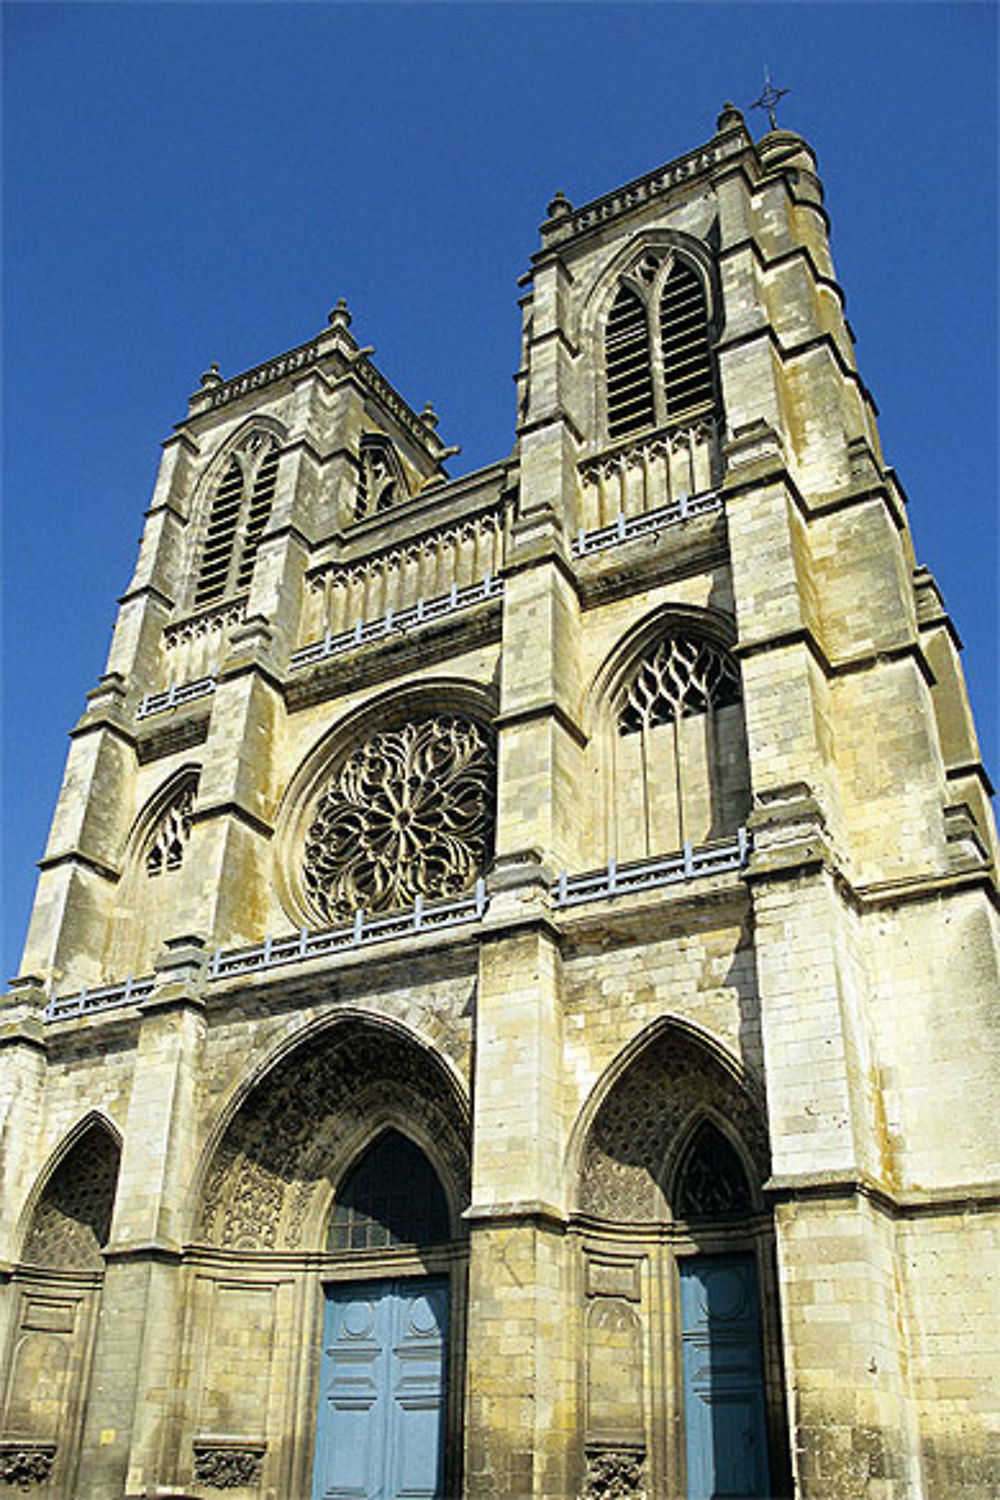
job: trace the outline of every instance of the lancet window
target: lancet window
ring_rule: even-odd
[[[649,427],[696,417],[710,411],[715,401],[708,300],[702,272],[681,257],[650,250],[627,276],[623,277],[609,311],[604,333],[608,433],[613,440]]]
[[[717,1127],[707,1120],[698,1126],[683,1157],[678,1175],[673,1205],[675,1216],[687,1220],[699,1218],[731,1218],[750,1213],[752,1205],[747,1178],[735,1149]]]
[[[278,440],[269,433],[255,431],[250,434],[231,455],[213,496],[203,546],[194,602],[197,607],[207,605],[249,589],[261,537],[270,514],[275,491],[279,454]]]
[[[330,1225],[327,1246],[331,1250],[367,1250],[441,1242],[449,1238],[449,1218],[445,1196],[436,1172],[422,1150],[399,1131],[391,1130],[382,1135],[351,1170],[338,1192]]]
[[[144,859],[144,865],[147,876],[152,878],[181,867],[190,833],[190,819],[197,787],[197,781],[193,779],[183,783],[160,815],[147,843]]]

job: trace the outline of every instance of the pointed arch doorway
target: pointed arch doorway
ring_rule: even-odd
[[[401,1274],[406,1252],[442,1244],[451,1238],[448,1207],[439,1178],[423,1150],[401,1132],[390,1128],[376,1139],[346,1175],[336,1195],[327,1238],[327,1250],[356,1259],[360,1278],[326,1283],[312,1500],[435,1500],[444,1494],[447,1447],[448,1384],[451,1289],[447,1274]]]

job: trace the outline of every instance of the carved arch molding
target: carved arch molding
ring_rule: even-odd
[[[470,1170],[467,1121],[455,1088],[442,1066],[418,1044],[386,1028],[364,1023],[339,1025],[295,1049],[257,1085],[230,1124],[218,1148],[205,1183],[197,1229],[198,1238],[216,1245],[247,1250],[312,1247],[322,1236],[313,1211],[330,1195],[332,1177],[345,1168],[368,1123],[385,1120],[405,1130],[408,1124],[434,1143],[451,1185],[463,1204],[468,1201]]]
[[[580,1208],[584,1212],[611,1220],[636,1223],[665,1221],[673,1217],[669,1196],[681,1133],[694,1116],[714,1116],[725,1121],[747,1149],[758,1184],[766,1178],[769,1168],[768,1142],[760,1110],[753,1098],[701,1044],[681,1031],[668,1028],[652,1039],[627,1068],[598,1109],[586,1138],[581,1168]]]

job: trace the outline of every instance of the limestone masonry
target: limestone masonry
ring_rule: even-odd
[[[508,459],[452,479],[433,410],[413,411],[358,345],[342,302],[316,338],[229,381],[211,368],[168,441],[106,669],[73,733],[22,965],[1,1015],[0,1492],[70,1500],[400,1500],[667,1500],[778,1496],[818,1500],[988,1500],[1000,1493],[1000,1052],[996,835],[952,625],[930,572],[915,562],[901,484],[882,459],[872,400],[856,368],[811,148],[778,128],[756,144],[730,105],[706,145],[580,209],[555,196],[523,286],[516,443]]]

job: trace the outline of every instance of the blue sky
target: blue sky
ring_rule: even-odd
[[[4,23],[4,977],[17,973],[27,914],[73,724],[104,666],[117,597],[128,584],[159,449],[211,359],[230,375],[313,336],[340,295],[349,301],[359,341],[376,345],[376,362],[415,406],[433,400],[445,441],[463,444],[453,474],[501,457],[512,447],[519,322],[516,281],[537,245],[537,226],[556,187],[579,204],[705,141],[726,98],[744,107],[757,134],[763,64],[790,93],[779,115],[816,147],[861,370],[880,407],[883,445],[909,493],[918,557],[934,569],[960,631],[988,769],[997,775],[997,36],[994,4],[507,4],[5,4]]]

